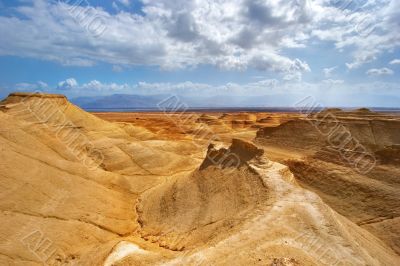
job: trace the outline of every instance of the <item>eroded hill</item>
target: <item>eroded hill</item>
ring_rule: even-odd
[[[276,159],[288,165],[302,186],[319,194],[331,207],[357,224],[373,233],[384,241],[395,251],[400,255],[400,174],[398,160],[398,155],[400,151],[400,116],[376,113],[364,108],[358,110],[345,112],[339,109],[332,109],[310,114],[307,118],[293,120],[275,127],[268,127],[261,129],[257,132],[257,142],[267,148],[273,150],[278,149],[282,153],[276,153]],[[296,150],[297,157],[291,154],[291,150]]]

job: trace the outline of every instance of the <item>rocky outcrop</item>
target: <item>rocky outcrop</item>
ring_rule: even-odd
[[[393,146],[388,146],[380,150],[379,150],[375,153],[381,163],[386,164],[400,165],[400,145],[391,145]]]
[[[198,123],[204,123],[208,125],[219,125],[223,123],[216,117],[209,115],[203,114],[195,121]]]
[[[67,101],[67,97],[63,95],[59,94],[55,94],[35,93],[25,93],[21,92],[19,93],[12,93],[4,100],[0,102],[0,104],[4,105],[9,104],[23,103],[29,100],[37,100],[42,99],[42,100],[46,99],[57,100],[57,101],[66,103]]]
[[[258,130],[256,137],[256,141],[262,143],[264,142],[273,143],[277,145],[291,145],[295,147],[308,147],[318,145],[322,145],[323,140],[317,130],[309,121],[301,119],[296,119],[284,123],[278,126],[274,127],[265,127]]]
[[[138,207],[139,221],[142,229],[141,233],[145,239],[159,242],[161,246],[174,250],[182,250],[203,244],[214,238],[217,232],[221,233],[239,223],[242,218],[268,199],[268,190],[263,183],[259,173],[249,166],[249,161],[262,155],[264,150],[257,148],[254,144],[235,138],[229,148],[218,148],[214,145],[210,145],[206,157],[199,170],[194,171],[191,175],[171,181],[141,196]]]
[[[233,139],[230,147],[226,148],[222,147],[218,148],[213,144],[209,145],[206,157],[200,167],[200,170],[206,169],[208,167],[214,165],[225,168],[230,167],[235,167],[239,166],[256,157],[262,156],[264,154],[264,150],[259,148],[252,143],[239,139]]]
[[[378,150],[388,146],[400,144],[400,119],[371,112],[363,111],[369,114],[368,116],[356,115],[352,112],[341,112],[337,111],[336,113],[328,112],[322,112],[307,118],[291,120],[276,127],[265,127],[258,130],[256,138],[258,142],[262,142],[275,143],[279,145],[289,145],[295,147],[304,148],[341,145],[350,142],[356,147],[358,143],[373,151]]]

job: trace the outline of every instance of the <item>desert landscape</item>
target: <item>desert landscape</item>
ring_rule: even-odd
[[[75,0],[0,0],[0,266],[321,266],[400,266],[400,0],[394,0]]]
[[[185,110],[165,111],[128,113],[89,113],[72,104],[62,94],[12,93],[0,103],[1,131],[0,202],[1,220],[0,265],[314,265],[398,265],[400,260],[400,167],[400,115],[393,113],[378,113],[367,109],[351,110],[329,109],[317,112],[266,113],[260,112],[192,112]]]

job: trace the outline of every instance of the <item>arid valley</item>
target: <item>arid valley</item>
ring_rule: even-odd
[[[329,265],[398,265],[400,260],[400,167],[400,115],[393,113],[378,113],[367,109],[351,110],[330,109],[312,112],[269,113],[259,112],[192,112],[179,109],[144,113],[88,113],[72,104],[63,95],[14,93],[0,103],[1,131],[0,196],[1,226],[0,265]],[[168,107],[177,106],[178,102],[167,102]]]

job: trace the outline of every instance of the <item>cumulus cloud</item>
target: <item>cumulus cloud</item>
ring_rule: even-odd
[[[93,80],[89,82],[84,84],[78,88],[76,89],[87,91],[92,91],[105,92],[112,93],[122,91],[130,91],[128,90],[133,88],[132,87],[126,84],[107,83],[103,83],[97,80]]]
[[[21,91],[29,90],[27,91],[29,91],[37,89],[38,85],[36,84],[21,82],[23,83],[17,83],[16,86],[15,84],[16,90]]]
[[[400,16],[400,6],[399,1],[393,0],[375,0],[371,1],[351,1],[351,8],[336,6],[333,9],[332,4],[318,6],[321,12],[317,19],[321,23],[325,22],[329,26],[321,27],[316,27],[311,34],[321,40],[332,42],[339,51],[351,51],[352,56],[352,60],[345,65],[350,69],[356,69],[365,64],[374,61],[384,52],[400,46],[400,37],[394,29],[399,27],[398,19]],[[335,3],[349,3],[349,1],[321,1],[316,2]]]
[[[193,67],[203,64],[209,64],[225,69],[241,70],[251,68],[282,73],[300,73],[311,70],[306,62],[283,55],[282,49],[294,47],[305,47],[309,37],[310,25],[313,21],[313,9],[307,5],[308,1],[264,1],[224,0],[211,2],[190,0],[169,1],[165,0],[155,1],[143,0],[143,15],[125,12],[112,14],[103,9],[86,6],[73,7],[64,2],[55,3],[42,0],[35,0],[30,4],[26,3],[16,8],[16,16],[0,16],[0,30],[3,40],[0,45],[0,55],[14,55],[37,58],[59,62],[64,65],[92,66],[98,62],[104,62],[116,65],[135,65],[158,66],[163,69],[171,69]],[[90,27],[95,19],[105,27],[98,35],[91,32]],[[130,1],[114,1],[115,6],[118,2],[128,6]],[[90,14],[82,18],[77,14]]]
[[[382,68],[378,69],[374,68],[375,69],[369,69],[366,73],[367,75],[372,76],[379,76],[392,75],[394,74],[393,70],[392,70],[388,68]]]
[[[38,91],[42,90],[46,90],[49,88],[48,84],[42,81],[39,81],[35,83],[19,83],[15,85],[15,90],[22,91],[33,91],[38,90]]]
[[[287,49],[307,47],[316,40],[324,42],[332,42],[339,51],[346,49],[352,52],[352,60],[346,64],[350,70],[377,59],[383,52],[400,46],[400,36],[394,29],[398,29],[400,18],[400,5],[398,0],[376,0],[361,4],[362,1],[352,1],[360,6],[350,8],[344,7],[337,3],[342,1],[311,0],[229,0],[207,1],[185,0],[142,0],[142,14],[123,12],[113,14],[100,7],[82,6],[72,7],[73,1],[56,1],[34,0],[29,3],[23,0],[12,15],[0,15],[0,30],[2,37],[0,44],[0,55],[15,55],[53,61],[66,65],[89,67],[99,62],[105,62],[113,65],[156,66],[166,70],[184,68],[190,68],[206,64],[230,70],[244,70],[249,68],[280,73],[285,78],[296,77],[301,79],[301,74],[310,70],[308,63],[286,53]],[[130,0],[115,0],[112,4],[115,8],[132,5]]]
[[[326,68],[323,69],[323,71],[325,78],[329,78],[332,77],[333,73],[337,68],[337,66],[334,67]]]
[[[283,77],[284,82],[285,81],[295,81],[297,82],[302,80],[302,75],[299,73],[295,73],[289,74],[291,73],[287,74]]]
[[[78,86],[78,82],[73,78],[70,78],[63,81],[60,81],[58,84],[57,89],[62,90],[69,90],[77,87]]]
[[[115,83],[106,83],[96,80],[81,84],[73,78],[71,78],[59,82],[55,90],[51,90],[48,85],[44,83],[46,88],[39,86],[39,83],[35,84],[26,83],[16,84],[13,89],[19,88],[28,91],[39,90],[41,87],[43,90],[55,92],[62,90],[66,93],[73,93],[74,95],[85,94],[105,95],[118,93],[119,94],[159,95],[171,94],[188,95],[199,95],[199,93],[205,95],[257,95],[264,94],[275,90],[280,83],[277,79],[265,79],[258,81],[244,84],[228,83],[216,86],[204,83],[197,83],[189,81],[176,83],[170,83],[166,82],[162,83],[139,82],[135,84],[129,84],[125,83],[121,84]]]
[[[390,62],[391,65],[395,65],[400,64],[400,59],[395,59]]]
[[[335,85],[344,84],[345,81],[343,80],[336,80],[332,79],[329,79],[321,81],[325,84],[331,85]]]
[[[129,6],[131,4],[130,1],[131,0],[118,0],[118,2],[119,2],[125,6]]]
[[[121,5],[126,8],[130,6],[131,5],[131,1],[129,0],[117,0],[112,2],[112,6],[116,11],[120,11],[121,9]]]

